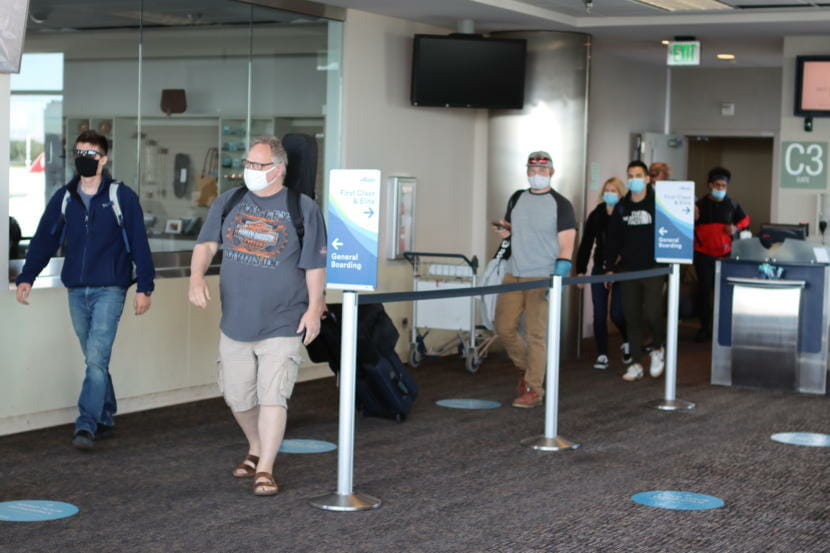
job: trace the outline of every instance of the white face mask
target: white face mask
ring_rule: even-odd
[[[276,179],[269,181],[267,175],[267,173],[272,169],[266,170],[257,170],[245,168],[244,171],[244,181],[246,186],[249,190],[254,192],[262,190],[266,188],[276,180]]]
[[[550,183],[551,177],[542,175],[528,175],[528,181],[531,188],[535,190],[540,190],[549,187]]]

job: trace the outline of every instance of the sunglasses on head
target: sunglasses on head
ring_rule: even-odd
[[[85,157],[94,158],[97,156],[102,156],[102,154],[96,150],[75,149],[74,152],[75,157]]]
[[[541,164],[548,164],[551,162],[550,158],[544,157],[537,158],[535,157],[529,159],[528,162],[530,165]]]

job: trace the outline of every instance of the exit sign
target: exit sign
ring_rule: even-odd
[[[667,65],[672,66],[695,66],[700,65],[700,41],[685,41],[683,42],[670,42],[667,48]]]

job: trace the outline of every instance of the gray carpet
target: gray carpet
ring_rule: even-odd
[[[66,426],[0,438],[1,499],[52,499],[78,504],[81,513],[65,520],[34,523],[0,522],[1,552],[351,552],[809,552],[830,551],[830,449],[792,446],[771,442],[770,433],[785,431],[830,432],[830,403],[826,397],[709,386],[707,350],[684,338],[681,342],[681,385],[678,396],[699,404],[694,413],[662,413],[644,406],[662,395],[662,381],[622,382],[620,361],[605,373],[589,369],[588,360],[565,364],[562,377],[560,434],[583,444],[578,451],[541,454],[518,445],[519,439],[542,432],[544,411],[511,409],[514,374],[505,358],[491,355],[476,376],[467,375],[458,359],[430,360],[413,372],[423,391],[406,423],[358,417],[355,488],[384,499],[380,510],[358,513],[331,513],[309,507],[307,498],[336,489],[336,453],[280,456],[276,475],[282,490],[277,497],[257,498],[249,492],[249,480],[233,479],[228,473],[244,454],[244,441],[220,399],[118,417],[117,437],[98,443],[90,455],[69,447],[71,428]],[[332,378],[298,385],[289,417],[288,437],[337,440],[337,394]],[[683,490],[714,495],[727,502],[724,508],[706,511],[671,511],[641,506],[629,500],[634,493],[651,490]],[[448,410],[433,403],[446,397],[472,397],[502,401],[504,406],[492,411]]]

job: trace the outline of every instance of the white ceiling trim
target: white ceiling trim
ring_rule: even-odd
[[[818,21],[830,21],[830,9],[800,9],[796,12],[790,11],[725,13],[640,16],[600,17],[574,17],[552,10],[525,3],[520,0],[468,0],[469,2],[506,10],[566,25],[578,29],[618,27],[629,27],[701,25],[793,23],[805,22],[814,24]]]
[[[567,15],[557,11],[543,8],[523,2],[519,0],[468,0],[472,3],[480,4],[496,8],[514,12],[564,24],[573,27],[579,27],[579,18]]]

